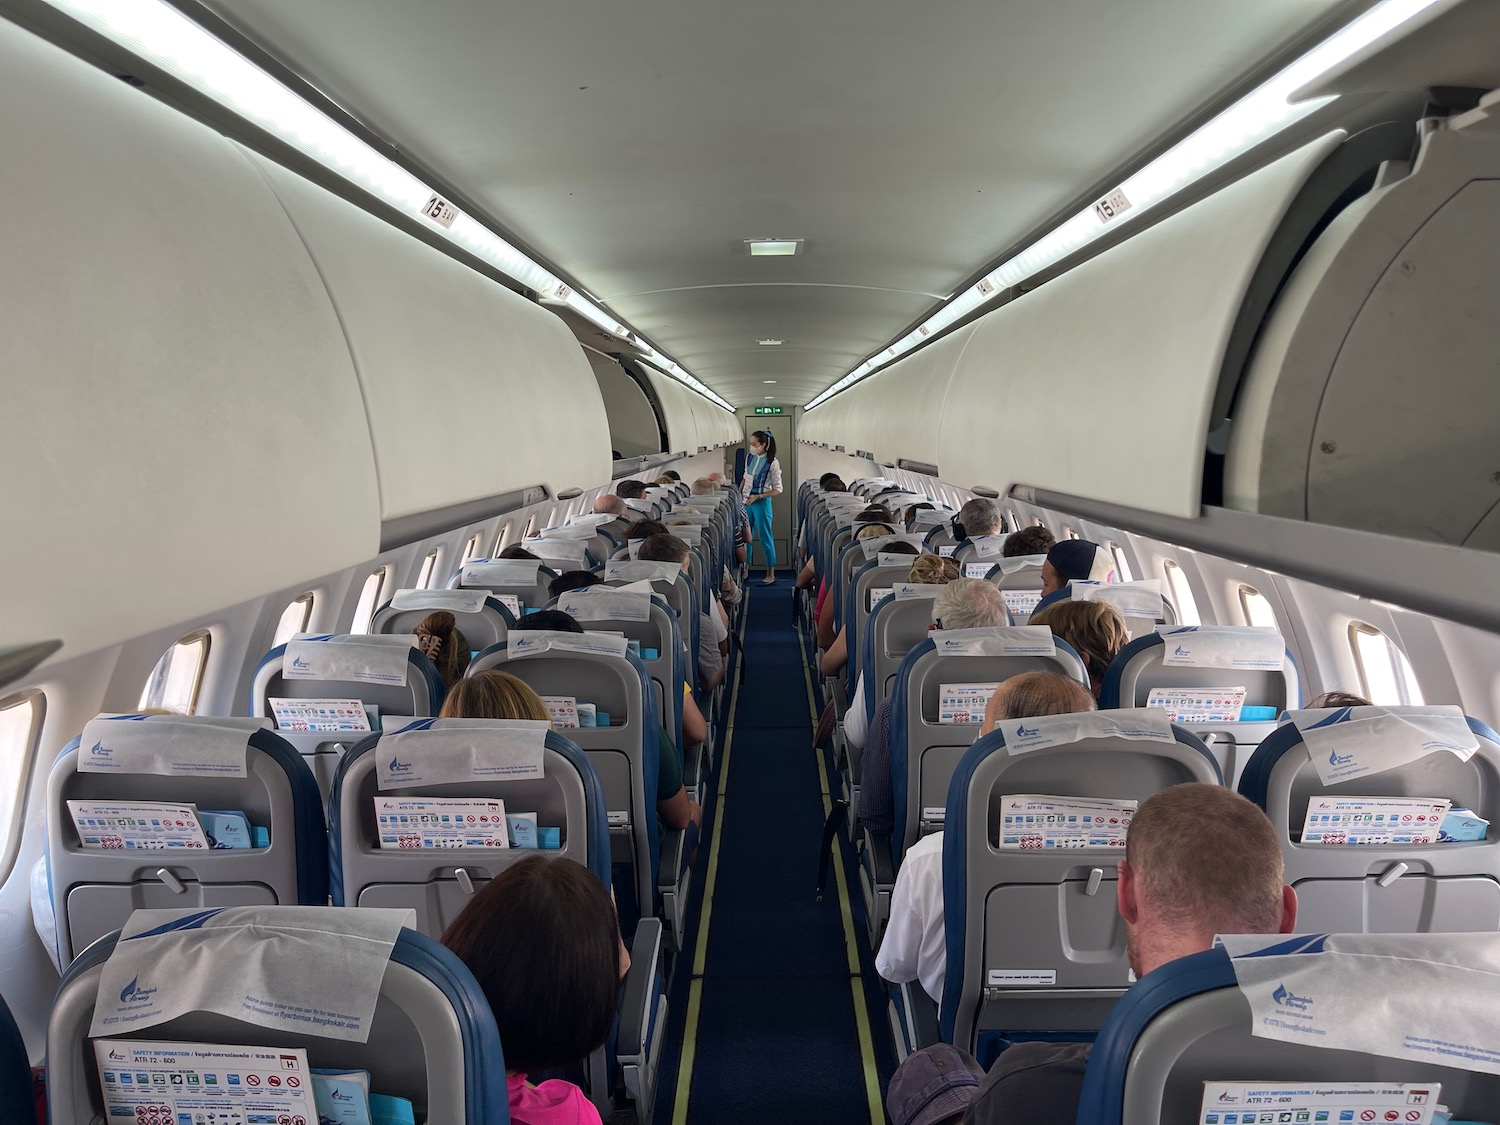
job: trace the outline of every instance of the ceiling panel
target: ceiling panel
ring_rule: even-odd
[[[210,7],[488,210],[506,227],[733,402],[772,368],[807,398],[847,371],[1056,209],[1338,6],[1344,0],[1252,0],[1231,4],[1184,0],[953,0],[926,5],[894,0],[808,0],[492,3],[482,0],[207,0]],[[741,240],[754,237],[805,237],[804,256],[750,259]],[[746,343],[770,332],[788,341],[774,361]]]

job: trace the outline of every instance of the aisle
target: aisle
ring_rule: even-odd
[[[812,746],[807,680],[790,613],[790,582],[784,578],[771,588],[752,583],[745,642],[748,672],[740,688],[732,731],[708,832],[716,842],[703,881],[702,906],[673,981],[673,1009],[682,1013],[681,1052],[670,1048],[663,1059],[655,1120],[680,1125],[762,1125],[766,1122],[869,1122],[873,1100],[878,1124],[880,1095],[890,1068],[888,1033],[878,992],[868,993],[858,971],[870,958],[852,940],[864,923],[847,912],[832,876],[823,903],[815,900],[818,852],[825,814],[824,773]],[[857,893],[845,847],[845,887]],[[678,1082],[690,1070],[692,1082]]]

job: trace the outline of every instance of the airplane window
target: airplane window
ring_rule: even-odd
[[[532,514],[527,520],[523,536],[523,539],[530,539],[535,535],[537,519],[536,515]]]
[[[1045,521],[1038,517],[1033,517],[1032,526],[1042,528],[1046,527]]]
[[[466,543],[462,558],[461,565],[462,566],[479,557],[480,550],[481,536],[477,533]]]
[[[1268,599],[1252,587],[1242,584],[1237,588],[1244,623],[1251,626],[1279,628],[1277,617]]]
[[[305,632],[310,620],[315,598],[313,592],[308,592],[293,600],[283,612],[273,635],[272,648],[285,643],[298,633]]]
[[[7,879],[14,864],[20,841],[25,795],[45,712],[45,696],[39,690],[13,694],[0,701],[0,841],[4,841],[4,851],[0,858],[0,883]]]
[[[1166,559],[1163,564],[1164,571],[1171,594],[1171,600],[1176,611],[1177,623],[1183,625],[1200,625],[1201,619],[1191,589],[1185,574],[1177,563]]]
[[[144,687],[138,706],[140,710],[157,709],[183,714],[194,714],[210,648],[211,636],[206,629],[184,636],[163,654]]]
[[[1365,698],[1377,705],[1422,705],[1424,698],[1410,662],[1398,645],[1377,628],[1360,622],[1350,624],[1349,634]]]
[[[366,580],[356,606],[350,631],[354,633],[369,633],[374,611],[378,608],[388,574],[388,570],[382,567],[371,574]]]
[[[1110,550],[1114,560],[1117,579],[1122,582],[1129,582],[1134,581],[1133,573],[1123,550],[1118,544],[1110,543]]]
[[[1064,534],[1066,539],[1073,540],[1079,539],[1079,535],[1076,529],[1069,527],[1064,529]]]
[[[497,556],[508,546],[511,539],[512,529],[511,523],[508,521],[502,525],[497,536],[495,545],[492,555]]]
[[[433,580],[437,567],[440,551],[434,548],[424,559],[419,574],[416,586],[424,589],[431,588]]]

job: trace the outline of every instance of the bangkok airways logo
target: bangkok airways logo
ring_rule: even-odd
[[[97,759],[108,759],[112,757],[115,752],[114,748],[107,748],[102,746],[102,741],[97,741],[89,750],[90,756]]]
[[[149,1000],[158,990],[154,987],[141,985],[137,974],[121,991],[119,995],[120,1003],[125,1004],[139,1003]]]
[[[331,1100],[338,1103],[352,1103],[354,1100],[353,1095],[347,1092],[335,1089],[330,1094]]]
[[[1298,996],[1281,983],[1272,995],[1273,1002],[1279,1006],[1293,1012],[1304,1013],[1311,1009],[1313,1002],[1312,998]]]
[[[1036,736],[1039,732],[1039,728],[1027,728],[1022,722],[1016,729],[1016,736],[1022,738]]]
[[[397,774],[410,772],[413,766],[409,763],[404,763],[399,760],[399,756],[393,756],[388,768],[391,773]]]
[[[1174,649],[1174,655],[1178,657],[1190,657],[1192,654],[1191,649],[1185,647],[1181,645],[1177,645]]]
[[[311,665],[300,657],[295,657],[292,662],[292,667],[297,670],[302,671],[309,670]]]
[[[128,1056],[120,1052],[113,1048],[111,1048],[107,1056],[112,1060],[119,1061],[125,1060]]]
[[[1331,766],[1337,768],[1351,765],[1355,759],[1354,753],[1340,755],[1335,748],[1330,754],[1328,759]]]

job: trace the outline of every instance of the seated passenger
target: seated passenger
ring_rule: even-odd
[[[1016,531],[1007,537],[1002,550],[1003,557],[1009,558],[1045,554],[1050,551],[1056,542],[1055,537],[1047,528],[1034,524]]]
[[[1109,582],[1114,580],[1115,564],[1109,551],[1096,543],[1079,539],[1066,539],[1055,543],[1047,552],[1047,558],[1043,565],[1041,593],[1043,597],[1062,589],[1071,581]]]
[[[642,481],[631,479],[626,479],[618,482],[615,487],[615,494],[623,499],[634,499],[639,500],[644,498],[646,486]]]
[[[661,475],[672,484],[679,483],[682,479],[680,474],[675,470],[667,470]],[[658,483],[662,483],[659,479]]]
[[[825,676],[834,675],[848,663],[848,622],[838,630],[833,642],[820,658],[820,671]],[[883,548],[881,553],[891,555],[906,555],[917,556],[922,553],[914,544],[899,540],[888,544]]]
[[[550,721],[550,716],[542,699],[528,684],[512,674],[491,668],[460,680],[450,689],[439,712],[439,718],[464,718],[477,719]]]
[[[1097,700],[1102,690],[1103,678],[1109,666],[1130,640],[1125,620],[1113,606],[1101,601],[1082,601],[1064,600],[1047,607],[1029,618],[1029,625],[1047,625],[1056,637],[1066,642],[1078,653],[1090,678],[1091,690]]]
[[[957,564],[950,558],[924,552],[918,556],[907,576],[908,583],[939,585],[950,583],[960,577]],[[847,741],[857,748],[864,748],[868,731],[874,728],[871,724],[867,724],[865,698],[868,669],[862,669],[847,711],[844,717],[844,732]],[[880,712],[877,706],[876,718]]]
[[[494,1015],[506,1068],[510,1120],[521,1125],[595,1125],[601,1121],[597,1110],[580,1088],[559,1079],[530,1085],[527,1075],[576,1065],[607,1040],[615,1022],[620,984],[630,966],[611,893],[587,868],[569,859],[530,856],[507,868],[487,884],[442,934],[441,942],[471,970]]]
[[[1125,859],[1118,864],[1117,905],[1124,924],[1129,962],[1137,980],[1177,958],[1210,949],[1217,934],[1274,934],[1294,931],[1297,909],[1296,891],[1283,884],[1284,864],[1276,833],[1264,812],[1232,790],[1205,783],[1184,783],[1167,788],[1144,801],[1128,829]],[[979,1088],[958,1092],[970,1099],[964,1125],[1074,1125],[1092,1044],[1022,1042],[1003,1050]],[[892,1078],[891,1088],[900,1093],[907,1067],[920,1074],[929,1048],[912,1054]],[[1225,838],[1236,841],[1233,849],[1222,846]]]
[[[830,472],[822,475],[819,480],[819,487],[825,492],[848,492],[848,486],[837,473]]]
[[[603,584],[603,579],[596,573],[586,570],[567,571],[551,581],[548,586],[548,595],[554,599],[567,592]]]
[[[541,557],[518,545],[513,545],[503,549],[496,557],[500,559],[524,560],[541,562]]]
[[[698,675],[704,691],[713,691],[725,678],[729,651],[729,633],[727,617],[721,604],[714,598],[710,613],[699,613],[699,641],[696,656]],[[672,534],[652,536],[643,542],[638,555],[639,560],[674,563],[681,566],[685,574],[691,573],[692,553],[685,543]]]
[[[943,914],[942,831],[925,836],[906,851],[891,897],[889,921],[874,963],[881,978],[897,984],[920,980],[924,990],[936,1002],[941,1002],[946,964],[946,945]],[[1078,682],[1056,673],[1033,672],[1017,675],[1001,683],[988,702],[980,731],[981,736],[992,732],[999,723],[1017,719],[1091,711],[1097,708],[1093,696]]]
[[[829,596],[833,588],[826,575],[821,582],[815,606],[815,619],[817,623],[817,643],[820,650],[826,651],[834,642],[834,607]],[[868,509],[855,519],[858,528],[850,543],[897,534],[894,525],[873,515],[873,509]]]
[[[1310,700],[1303,706],[1308,709],[1320,709],[1354,707],[1373,706],[1371,702],[1363,697],[1349,692],[1335,690],[1321,693]]]
[[[668,529],[662,522],[651,519],[640,519],[630,525],[625,531],[627,541],[643,540],[653,535],[667,533]]]
[[[678,478],[673,474],[663,474],[654,481],[655,487],[661,487],[672,488],[677,482]]]
[[[446,689],[451,691],[456,683],[462,679],[469,665],[472,655],[468,641],[457,627],[455,614],[447,611],[434,611],[423,618],[413,631],[416,637],[416,647],[434,666]]]
[[[889,832],[893,829],[894,811],[889,743],[892,697],[886,697],[877,707],[869,727],[861,769],[860,819],[874,832]],[[947,583],[944,589],[933,602],[932,615],[933,627],[939,630],[1005,626],[1010,620],[999,588],[985,580],[956,578]],[[850,715],[855,711],[851,703]]]
[[[606,494],[598,495],[594,501],[593,510],[594,514],[606,514],[618,517],[626,516],[627,509],[623,499],[618,494]]]
[[[1003,527],[1002,515],[998,506],[990,499],[983,497],[973,497],[962,505],[954,520],[962,527],[966,541],[972,541],[991,538],[999,534]]]
[[[690,826],[701,826],[701,807],[688,797],[683,782],[683,757],[670,732],[659,727],[658,774],[656,792],[656,807],[659,819],[670,828],[686,832]],[[568,613],[553,609],[527,615],[514,631],[544,631],[584,633],[584,627]],[[707,725],[689,694],[684,700],[683,722],[684,740],[697,745],[708,737]],[[548,718],[543,705],[543,718]]]

